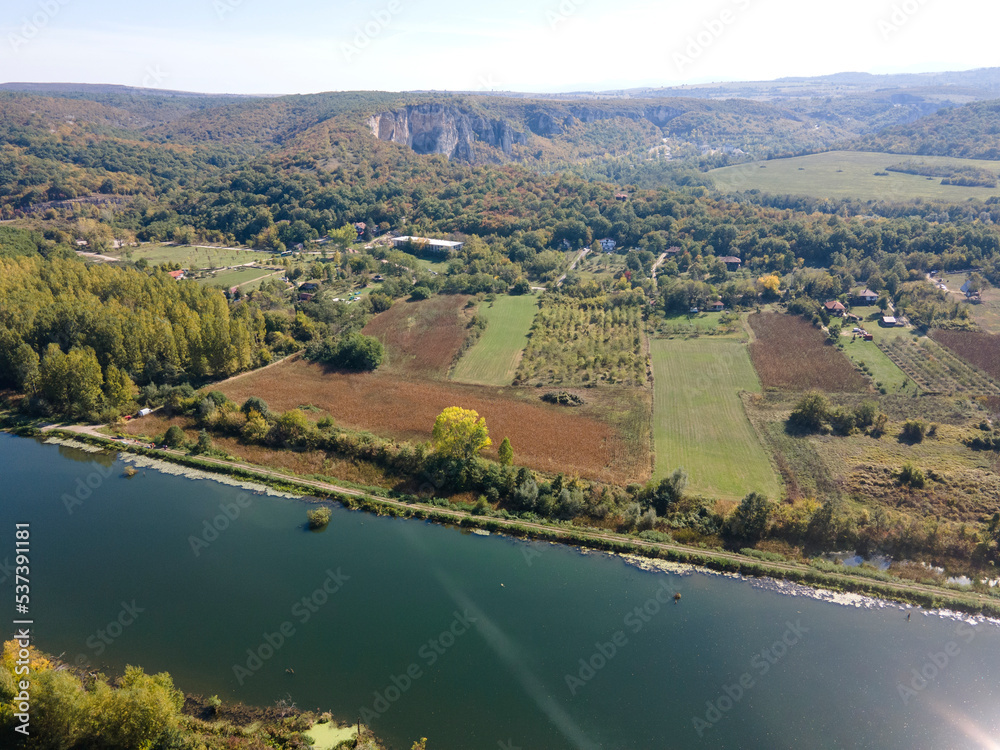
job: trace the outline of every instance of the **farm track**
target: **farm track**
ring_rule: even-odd
[[[653,542],[614,533],[588,530],[583,527],[573,527],[571,531],[558,526],[536,522],[490,518],[490,522],[504,529],[537,531],[542,536],[576,537],[568,540],[571,544],[582,541],[625,543],[647,551],[663,551],[703,558],[709,557],[741,564],[760,564],[761,560],[736,553],[716,550],[709,551],[675,543]],[[228,470],[240,470],[256,476],[319,490],[323,492],[371,501],[386,507],[407,511],[433,511],[436,515],[458,521],[481,518],[470,512],[434,507],[372,495],[364,491],[329,483],[306,479],[246,463],[199,457],[197,461]],[[916,583],[889,583],[873,580],[870,582],[886,585],[899,592],[908,592],[939,597],[947,596],[979,605],[996,606],[997,598],[971,592],[959,592]],[[47,427],[45,431],[60,431],[87,435],[118,449],[129,448],[96,432],[98,425],[64,427],[56,425]],[[790,562],[768,562],[767,567],[774,571],[786,572],[796,576],[805,576],[818,573],[817,569],[805,564]],[[845,584],[849,589],[868,582],[868,579],[823,571],[829,579]],[[174,450],[154,450],[154,454],[167,460],[188,458],[186,453]]]

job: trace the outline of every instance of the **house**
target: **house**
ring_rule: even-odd
[[[863,340],[866,341],[873,341],[873,334],[870,333],[866,331],[862,331],[860,334]]]
[[[627,193],[619,192],[621,193],[616,193],[615,198],[617,201],[621,201],[623,202],[628,200],[628,195]]]
[[[724,303],[718,300],[708,304],[705,308],[707,312],[722,312],[724,308]]]
[[[363,236],[367,228],[367,224],[364,222],[356,222],[354,225],[357,234],[357,238],[360,240]]]
[[[673,246],[666,249],[665,252],[668,256],[674,256],[678,255],[682,252],[682,248],[677,246]]]
[[[878,294],[868,289],[863,289],[856,297],[860,304],[869,305],[876,304],[879,298]]]
[[[616,240],[609,238],[605,238],[599,240],[602,250],[609,253],[614,252],[616,245]]]
[[[320,284],[316,282],[306,282],[301,284],[299,288],[299,292],[306,292],[313,293],[319,290]]]
[[[732,271],[739,270],[742,264],[742,260],[740,258],[733,256],[724,256],[717,259],[719,260],[727,265],[727,270]]]
[[[311,293],[301,293],[297,296],[299,301],[309,301],[314,300],[315,294]]]
[[[184,270],[178,270],[174,271],[170,271],[169,274],[173,279],[178,280],[185,278],[185,274]]]
[[[404,250],[408,250],[414,247],[425,250],[444,253],[448,253],[452,251],[460,251],[465,243],[460,242],[426,238],[411,236],[401,236],[392,239],[393,246],[398,249]]]
[[[881,318],[880,325],[883,327],[895,327],[897,324],[897,319],[893,316],[884,316]]]
[[[829,314],[841,317],[846,313],[846,307],[841,302],[834,300],[825,302],[824,307]]]

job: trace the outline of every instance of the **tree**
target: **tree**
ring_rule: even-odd
[[[765,495],[757,492],[752,492],[745,496],[739,505],[727,519],[724,528],[726,535],[736,540],[748,543],[755,543],[764,537],[769,521],[772,505]]]
[[[382,342],[377,338],[354,332],[336,341],[328,339],[308,347],[306,354],[307,358],[335,368],[356,371],[370,371],[375,369],[382,363],[385,352]]]
[[[513,457],[513,452],[511,444],[508,437],[504,437],[498,449],[498,458],[501,465],[508,466],[512,463]]]
[[[268,404],[262,398],[255,396],[250,396],[243,404],[241,408],[242,412],[249,417],[253,411],[257,411],[258,415],[266,419],[270,413]]]
[[[667,514],[669,507],[681,499],[688,480],[687,474],[681,467],[674,471],[672,475],[661,480],[654,490],[651,498],[652,504],[658,514],[662,516]]]
[[[465,460],[473,458],[483,449],[492,445],[484,418],[480,417],[476,411],[455,406],[444,409],[435,422],[432,435],[437,451],[444,455]]]
[[[824,430],[824,424],[828,417],[830,408],[826,397],[818,393],[810,393],[803,397],[798,403],[789,418],[789,424],[799,430],[816,432]]]
[[[196,445],[193,449],[192,452],[196,454],[202,454],[212,450],[212,441],[210,436],[206,430],[202,429],[198,434],[198,439]]]
[[[133,402],[135,391],[135,385],[126,373],[113,364],[108,366],[105,373],[104,394],[107,404],[115,409],[124,410]]]
[[[259,412],[255,410],[251,410],[247,416],[246,421],[241,429],[241,434],[244,440],[253,443],[259,443],[264,441],[270,428],[268,423],[263,415]]]

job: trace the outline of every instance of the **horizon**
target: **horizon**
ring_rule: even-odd
[[[710,9],[628,0],[618,5],[590,0],[552,0],[542,5],[513,0],[502,9],[468,7],[453,0],[376,0],[369,4],[326,6],[314,0],[301,0],[291,8],[256,5],[252,0],[178,0],[169,14],[117,0],[104,0],[84,8],[66,0],[20,0],[0,25],[5,40],[0,57],[10,81],[30,83],[61,81],[202,93],[272,96],[344,91],[523,92],[545,94],[704,85],[830,75],[851,70],[877,75],[968,71],[993,66],[991,29],[998,9],[979,0],[957,0],[946,8],[918,0],[870,4],[862,0],[848,0],[833,13],[783,0],[724,0]]]

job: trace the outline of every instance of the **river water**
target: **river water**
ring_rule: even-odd
[[[169,671],[182,689],[265,706],[283,700],[369,724],[396,749],[424,735],[433,750],[616,748],[1000,748],[1000,627],[888,605],[846,605],[784,591],[777,584],[689,571],[644,571],[620,558],[546,543],[480,535],[419,521],[382,518],[335,507],[329,528],[318,533],[305,530],[306,501],[143,468],[129,479],[119,458],[2,434],[0,438],[0,563],[12,557],[14,523],[32,524],[32,614],[37,645],[49,652],[111,671],[136,663],[150,672]],[[13,580],[2,569],[4,600],[10,602]]]

